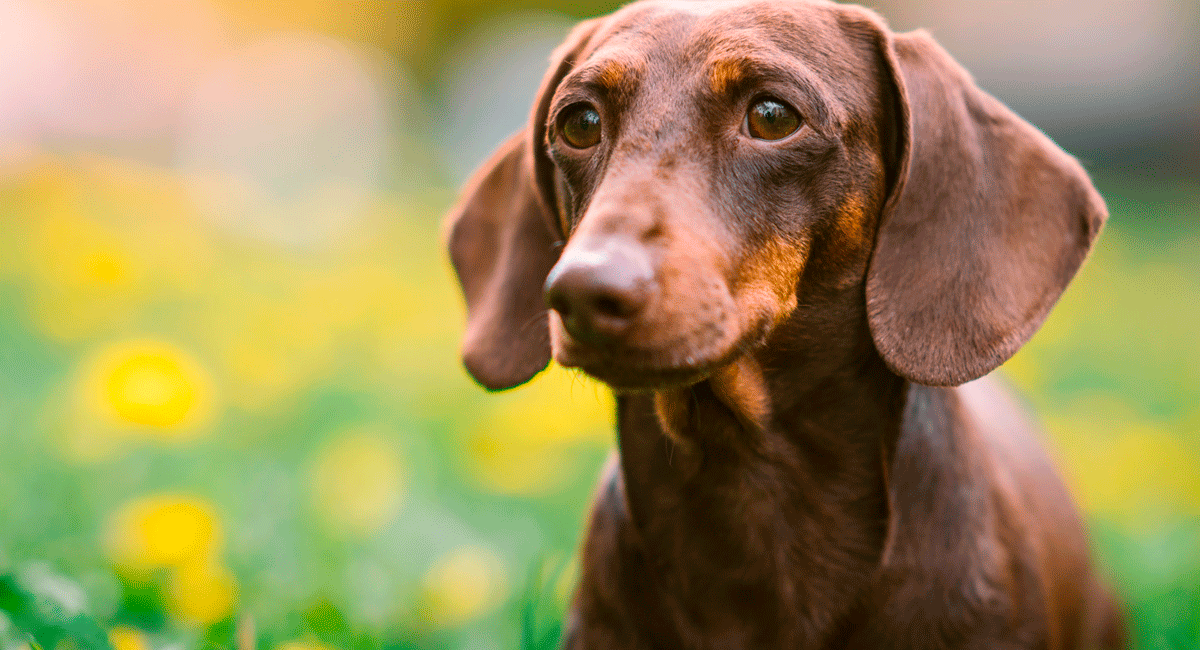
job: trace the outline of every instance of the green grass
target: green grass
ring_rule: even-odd
[[[0,192],[6,236],[0,238],[0,570],[1,650],[101,643],[113,627],[139,631],[149,648],[230,648],[252,620],[256,647],[269,650],[300,641],[340,649],[541,650],[555,646],[570,578],[552,577],[574,554],[599,466],[611,446],[611,403],[603,388],[570,373],[554,371],[512,394],[486,394],[466,377],[457,360],[463,308],[439,243],[437,220],[447,197],[385,196],[357,232],[324,251],[287,251],[222,235],[187,212],[176,178],[161,170],[80,161],[52,163]],[[1136,648],[1200,648],[1200,299],[1200,186],[1099,176],[1113,216],[1094,253],[1039,335],[1003,369],[1045,418],[1066,474],[1087,514],[1099,563],[1127,604]],[[192,401],[144,400],[124,378],[133,363]],[[53,584],[84,597],[85,609],[56,604]],[[179,528],[148,545],[139,536],[165,521]],[[191,605],[180,594],[209,593]]]

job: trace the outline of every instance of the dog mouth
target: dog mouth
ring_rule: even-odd
[[[590,358],[559,361],[563,366],[579,368],[589,375],[605,383],[614,390],[621,392],[642,392],[694,385],[704,380],[714,371],[721,366],[724,359],[713,361],[695,361],[691,364],[655,364],[644,358],[620,358],[608,355],[588,355]]]
[[[641,347],[630,341],[600,345],[584,343],[575,339],[562,326],[556,315],[550,318],[555,361],[566,367],[577,368],[619,392],[644,392],[689,386],[702,382],[719,369],[753,350],[767,336],[766,322],[756,325],[740,335],[723,332],[698,345],[696,331],[720,331],[714,327],[700,328],[676,337],[671,341],[651,347]]]

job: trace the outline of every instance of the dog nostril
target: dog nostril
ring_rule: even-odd
[[[631,308],[629,304],[613,296],[598,296],[594,302],[594,308],[599,315],[615,318],[622,318],[631,315],[635,310]]]
[[[653,291],[653,271],[643,251],[638,247],[611,240],[597,247],[580,246],[577,250],[566,252],[548,275],[544,295],[547,305],[559,315],[563,327],[576,340],[595,345],[603,345],[615,341],[632,330]]]
[[[569,298],[561,291],[551,289],[546,296],[546,301],[549,308],[557,312],[564,320],[570,317],[571,309],[571,304]]]

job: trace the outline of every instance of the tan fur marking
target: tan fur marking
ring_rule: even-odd
[[[753,431],[760,431],[766,428],[770,415],[771,403],[769,391],[762,374],[762,370],[758,363],[747,354],[715,372],[709,380],[715,396],[731,409],[743,427]]]
[[[656,414],[665,433],[676,442],[685,445],[689,444],[683,433],[689,419],[688,400],[689,393],[687,388],[678,388],[663,390],[655,392],[654,399]]]
[[[690,401],[691,397],[691,387],[683,387],[656,391],[654,395],[654,406],[659,423],[671,444],[675,446],[670,456],[672,465],[686,475],[692,475],[700,469],[702,456],[696,443],[688,437],[687,430],[691,417]]]
[[[709,74],[710,87],[714,93],[720,95],[724,94],[741,82],[744,72],[744,62],[740,59],[722,59],[717,61],[710,67]]]
[[[840,206],[837,223],[839,231],[848,244],[856,243],[862,240],[864,236],[865,205],[863,197],[858,194],[850,194]]]
[[[596,78],[598,84],[612,91],[620,91],[626,87],[630,71],[626,64],[615,60],[610,60],[604,64]]]
[[[772,239],[749,256],[741,265],[740,272],[734,282],[737,293],[744,295],[759,294],[770,295],[779,311],[775,316],[781,316],[795,307],[796,295],[796,283],[807,261],[808,253],[808,241],[790,243]]]

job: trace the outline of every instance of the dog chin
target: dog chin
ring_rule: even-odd
[[[647,392],[693,385],[705,380],[715,371],[737,357],[739,346],[731,345],[726,349],[702,353],[667,350],[660,351],[642,350],[615,351],[590,349],[571,343],[555,346],[555,359],[560,365],[579,369],[590,376],[603,382],[616,392]]]
[[[620,341],[602,345],[592,345],[575,339],[563,326],[555,313],[551,311],[550,332],[552,354],[556,362],[564,367],[581,369],[585,374],[605,383],[616,392],[646,392],[691,386],[706,380],[716,371],[765,344],[775,319],[761,317],[735,328],[726,329],[711,339],[698,343],[694,334],[679,335],[670,345],[639,347]],[[711,328],[696,328],[701,331]]]
[[[628,368],[610,365],[603,367],[595,367],[579,366],[585,373],[607,384],[612,390],[621,393],[651,392],[670,388],[691,386],[705,380],[711,373],[711,369],[707,370],[696,368]]]

